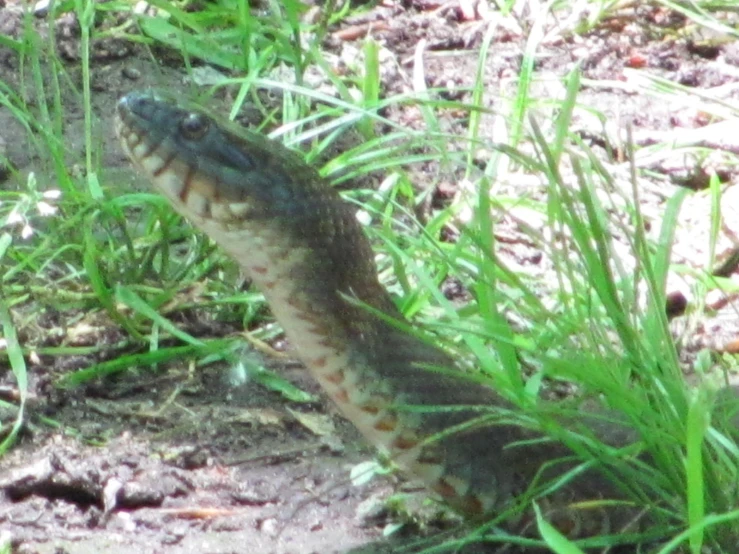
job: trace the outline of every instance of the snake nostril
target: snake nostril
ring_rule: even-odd
[[[140,95],[134,93],[129,93],[119,99],[117,106],[118,114],[122,117],[130,116],[130,114],[139,112],[142,104]]]
[[[120,114],[131,114],[148,119],[150,118],[152,110],[151,96],[144,92],[138,92],[134,91],[127,94],[118,100],[118,110]]]

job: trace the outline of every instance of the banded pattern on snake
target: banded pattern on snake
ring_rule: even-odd
[[[508,422],[505,414],[515,407],[491,389],[465,376],[444,351],[406,333],[346,297],[352,297],[393,319],[404,320],[378,280],[371,247],[352,210],[324,180],[295,153],[270,140],[213,117],[197,107],[146,92],[129,94],[118,102],[116,128],[128,157],[175,209],[202,230],[239,263],[264,295],[303,363],[342,412],[371,443],[388,454],[402,470],[419,479],[455,509],[471,517],[503,511],[534,482],[542,483],[571,469],[574,464],[553,462],[572,453],[563,445],[542,439],[540,434]],[[543,500],[551,520],[571,538],[630,529],[643,512],[621,502],[608,509],[576,509],[577,502],[624,497],[594,469],[579,473],[551,498]],[[583,415],[571,424],[585,427],[622,445],[635,440],[627,428]],[[521,515],[520,526],[530,525],[530,515]]]

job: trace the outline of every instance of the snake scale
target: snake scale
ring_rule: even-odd
[[[136,167],[173,206],[232,256],[261,290],[298,355],[334,403],[372,445],[387,453],[402,470],[418,479],[456,510],[471,518],[504,511],[536,481],[543,482],[572,468],[574,463],[552,463],[572,453],[560,443],[542,440],[540,434],[506,420],[505,413],[516,408],[496,392],[464,375],[444,351],[399,329],[387,319],[404,320],[379,281],[370,244],[358,223],[353,209],[298,155],[272,140],[221,120],[196,107],[149,92],[133,92],[122,98],[117,106],[116,128],[124,149]],[[558,529],[573,538],[626,530],[640,517],[632,506],[577,510],[577,503],[624,497],[596,470],[580,472],[551,497],[538,500]],[[613,423],[606,424],[583,415],[576,423],[620,446],[634,440],[629,431]],[[523,513],[516,521],[519,529],[532,525],[531,514]]]

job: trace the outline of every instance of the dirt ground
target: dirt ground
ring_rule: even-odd
[[[59,391],[49,384],[58,374],[90,365],[90,359],[58,357],[29,361],[31,408],[19,442],[0,462],[0,542],[11,541],[15,553],[280,553],[411,552],[384,540],[382,530],[408,516],[395,514],[384,500],[396,492],[409,493],[411,507],[423,504],[415,486],[396,477],[377,477],[366,484],[351,484],[350,470],[373,457],[356,432],[322,400],[297,406],[255,384],[228,387],[222,366],[193,371],[184,364],[159,373],[117,377],[105,383]],[[543,40],[532,93],[542,99],[561,96],[560,79],[579,62],[585,82],[578,102],[604,112],[617,130],[631,124],[637,145],[655,144],[668,138],[718,149],[716,154],[702,159],[666,155],[641,156],[639,166],[653,172],[652,186],[643,192],[644,211],[655,223],[674,186],[704,188],[711,170],[726,184],[736,182],[736,171],[730,161],[739,151],[739,140],[692,101],[670,103],[636,91],[639,78],[661,78],[710,93],[728,104],[739,105],[739,44],[690,35],[690,25],[679,14],[648,7],[626,10],[586,36]],[[427,86],[448,88],[449,97],[468,100],[482,38],[494,14],[483,9],[466,16],[458,3],[386,2],[349,21],[327,39],[327,48],[340,56],[351,55],[367,28],[400,63],[382,66],[386,96],[410,90],[412,57],[421,40],[425,41]],[[130,90],[152,87],[183,89],[186,77],[182,63],[170,52],[157,52],[157,61],[132,43],[97,43],[93,65],[93,109],[100,122],[96,130],[102,142],[104,186],[137,186],[113,134],[112,116],[117,99]],[[528,35],[511,17],[497,29],[487,68],[488,87],[502,95],[512,93]],[[684,216],[676,250],[676,261],[698,267],[706,257],[710,200],[699,197]],[[513,266],[546,273],[540,254],[523,236],[514,213],[495,228],[503,237],[500,254]],[[720,317],[717,309],[692,329],[685,350],[727,349],[736,336],[737,318]],[[9,111],[0,107],[0,132],[13,165],[28,172],[38,162],[24,130]],[[71,161],[83,160],[83,115],[72,95],[65,117],[65,138]],[[619,150],[619,137],[601,123],[579,115],[575,120],[582,137],[596,148]],[[431,202],[443,203],[456,193],[455,176],[445,176],[432,166],[409,169],[421,181],[431,175],[435,186]],[[729,257],[739,230],[739,218],[732,218],[735,194],[730,186],[724,196],[725,224],[719,243],[719,257]],[[65,55],[70,76],[80,78],[74,19],[60,23],[59,48]],[[321,398],[316,386],[297,363],[267,360],[283,377]],[[403,540],[454,526],[453,515],[434,516],[420,530],[409,520]],[[0,80],[13,87],[18,85],[19,63],[13,52],[0,49]],[[420,128],[424,123],[416,109],[398,106],[385,115],[404,125]],[[18,33],[17,4],[0,8],[0,34]],[[65,315],[44,310],[35,323],[50,334]],[[13,391],[13,379],[4,361],[0,361],[0,392]],[[195,336],[224,336],[239,329],[203,329]],[[39,346],[52,339],[38,331],[23,346]],[[691,302],[689,285],[675,278],[674,290]],[[462,132],[463,126],[451,115],[443,120],[451,132]],[[31,301],[17,310],[25,315],[43,307]],[[493,132],[495,120],[485,119],[485,132]],[[503,194],[519,184],[500,182]],[[438,507],[425,505],[421,513],[435,514]]]

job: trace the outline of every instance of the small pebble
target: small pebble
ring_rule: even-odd
[[[268,518],[263,521],[261,526],[261,530],[266,534],[271,537],[276,537],[279,531],[279,526],[277,520],[274,518]]]
[[[141,77],[141,72],[136,68],[128,66],[123,68],[122,73],[123,77],[133,81],[139,80]]]
[[[50,4],[50,0],[40,0],[33,6],[33,15],[38,18],[42,18],[47,16],[48,14]]]

